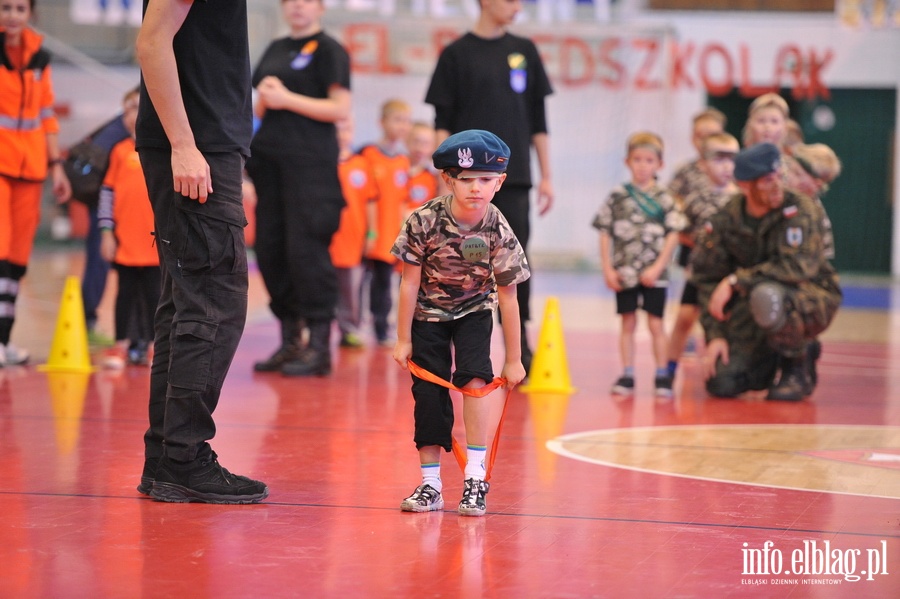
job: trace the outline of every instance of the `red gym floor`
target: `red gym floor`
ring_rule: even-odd
[[[216,414],[219,431],[212,444],[226,468],[267,481],[271,495],[263,504],[243,507],[158,503],[138,494],[149,375],[146,367],[63,377],[31,366],[0,369],[0,597],[193,597],[490,597],[494,598],[639,597],[900,597],[900,394],[900,328],[895,289],[860,289],[825,337],[819,387],[812,399],[793,405],[752,398],[730,401],[706,398],[695,359],[687,358],[676,381],[677,399],[667,406],[653,403],[649,357],[638,361],[638,393],[632,401],[615,402],[607,392],[619,369],[615,316],[599,275],[536,271],[532,338],[538,340],[546,298],[558,297],[566,350],[561,360],[576,391],[570,394],[512,393],[484,518],[464,518],[455,513],[463,479],[451,455],[442,461],[447,510],[428,514],[401,513],[399,503],[418,483],[409,376],[394,364],[387,349],[334,350],[335,372],[328,378],[294,379],[252,373],[252,362],[272,351],[277,332],[256,279],[248,326]],[[14,342],[32,350],[38,364],[48,356],[65,275],[81,273],[76,252],[45,252],[38,255],[23,288]],[[650,352],[645,332],[639,346]]]

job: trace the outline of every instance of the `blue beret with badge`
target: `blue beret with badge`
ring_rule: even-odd
[[[477,129],[470,129],[452,135],[442,142],[432,156],[434,167],[439,170],[450,169],[475,170],[479,171],[502,172],[507,170],[510,154],[510,150],[507,144],[496,135],[488,131]]]
[[[772,143],[766,142],[752,146],[741,151],[735,156],[734,178],[738,181],[753,181],[776,171],[780,168],[781,158],[779,149]]]

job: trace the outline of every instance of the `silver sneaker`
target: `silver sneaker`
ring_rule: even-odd
[[[401,502],[401,510],[411,512],[424,512],[441,510],[444,506],[444,502],[440,492],[426,483],[417,487],[413,493]]]
[[[486,512],[486,508],[485,495],[489,492],[490,484],[485,481],[471,478],[464,481],[463,497],[458,506],[458,514],[465,516],[483,516]]]
[[[22,365],[28,362],[30,356],[26,350],[18,348],[11,344],[4,345],[0,344],[0,366],[13,366]]]

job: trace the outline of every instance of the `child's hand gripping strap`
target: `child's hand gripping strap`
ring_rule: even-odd
[[[483,398],[507,383],[505,378],[496,377],[484,387],[471,389],[463,389],[439,377],[408,360],[408,366],[410,373],[418,378],[475,398]],[[489,481],[498,448],[500,434],[510,394],[512,389],[507,390],[498,426],[492,440],[486,468],[485,481]],[[464,472],[467,460],[466,454],[455,438],[452,438],[452,451],[462,471]]]

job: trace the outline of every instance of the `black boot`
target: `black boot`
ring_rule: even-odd
[[[330,340],[331,326],[331,320],[310,320],[309,325],[309,345],[301,351],[297,358],[283,364],[281,368],[282,374],[286,376],[321,376],[330,374],[331,370]]]
[[[808,391],[807,395],[811,394],[817,385],[817,362],[821,355],[822,349],[821,342],[817,339],[807,343],[806,352],[806,367],[808,378]]]
[[[282,338],[280,347],[267,359],[254,364],[254,371],[259,372],[278,372],[284,364],[290,361],[299,358],[301,351],[301,323],[297,320],[281,320],[281,330]]]
[[[767,399],[782,401],[800,401],[810,393],[810,384],[806,374],[806,355],[794,358],[781,356],[781,374],[778,383],[770,387]]]

